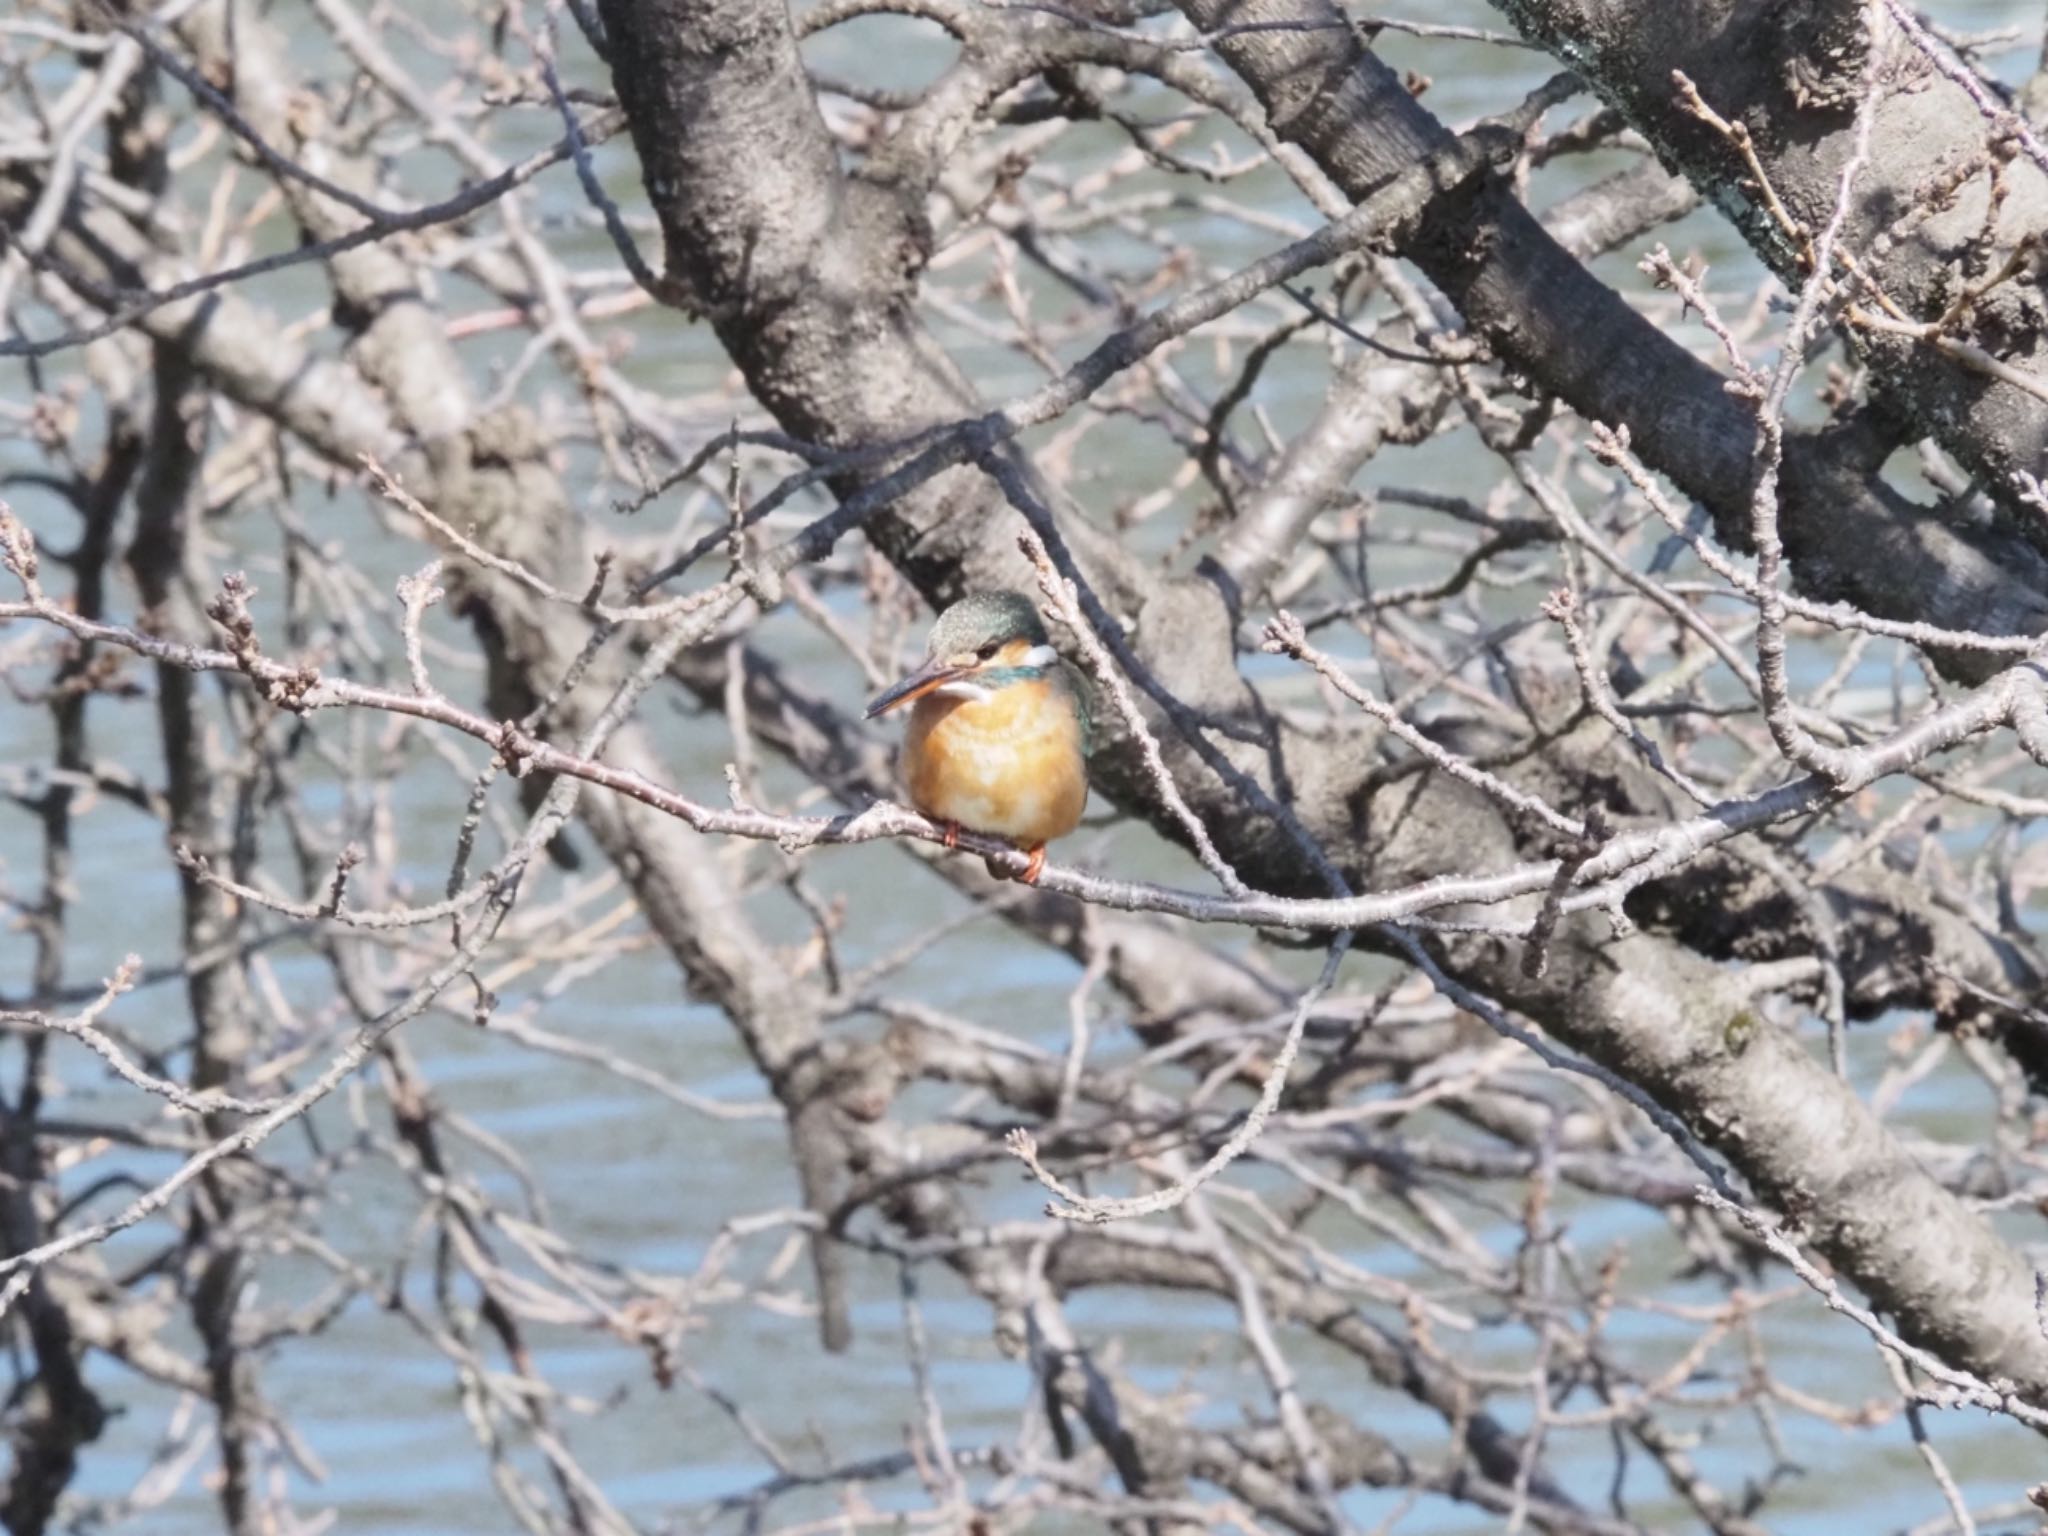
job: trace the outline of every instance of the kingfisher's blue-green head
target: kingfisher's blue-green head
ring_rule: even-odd
[[[1040,679],[1059,662],[1035,607],[1024,595],[1010,590],[971,594],[943,611],[930,634],[925,664],[871,701],[865,713],[869,719],[928,694],[983,700],[1003,686]]]

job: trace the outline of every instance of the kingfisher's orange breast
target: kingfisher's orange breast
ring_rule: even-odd
[[[904,769],[911,800],[926,815],[1033,847],[1065,835],[1078,825],[1087,800],[1087,784],[1080,723],[1063,681],[1048,679],[1010,684],[977,701],[929,695],[917,700],[905,739]]]

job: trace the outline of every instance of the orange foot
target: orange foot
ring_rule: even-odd
[[[961,828],[957,822],[947,821],[941,823],[944,829],[943,836],[943,845],[950,850],[958,847]]]
[[[1046,845],[1042,843],[1027,850],[1028,860],[1026,869],[1015,877],[1022,883],[1033,885],[1038,883],[1046,861]]]

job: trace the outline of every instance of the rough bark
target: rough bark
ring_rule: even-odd
[[[1713,512],[1716,538],[1734,550],[1748,550],[1757,435],[1751,409],[1723,389],[1723,377],[1630,307],[1546,232],[1498,177],[1478,179],[1467,196],[1442,200],[1403,253],[1429,275],[1497,356],[1587,420],[1627,428],[1638,454]],[[1972,528],[1937,518],[1885,484],[1875,473],[1894,444],[1865,423],[1812,435],[1792,434],[1786,444],[1779,527],[1797,587],[1820,600],[1845,600],[1875,614],[2001,634],[2034,634],[2048,628],[2048,564],[2020,534]],[[1187,0],[1179,8],[1204,31],[1245,27],[1220,39],[1217,49],[1252,87],[1280,136],[1304,148],[1354,201],[1449,140],[1449,131],[1358,38],[1329,0]],[[1966,678],[1987,674],[1982,656],[1950,655],[1943,664]],[[1668,18],[1696,7],[1647,7]],[[1563,50],[1564,61],[1578,68],[1577,50]]]
[[[1705,191],[1792,289],[1805,281],[1800,246],[1770,213],[1741,155],[1726,136],[1682,107],[1672,74],[1678,64],[1721,118],[1744,125],[1777,199],[1808,230],[1820,231],[1832,217],[1854,140],[1866,55],[1865,6],[1854,0],[1716,0],[1679,6],[1636,0],[1493,0],[1521,30],[1569,64],[1654,145],[1664,162]],[[1929,322],[1999,271],[2021,243],[2048,231],[2048,173],[2008,145],[1997,149],[2002,205],[1987,239],[1993,179],[1984,141],[1997,131],[1959,85],[1941,74],[1892,31],[1868,153],[1840,238],[1908,315]],[[2014,471],[2038,472],[2048,448],[2048,401],[1920,341],[1851,326],[1845,329],[1902,419],[1931,434],[2011,507]],[[2019,279],[2000,284],[1972,303],[1949,332],[2017,369],[2040,376],[2048,359],[2048,313],[2030,260]],[[2020,516],[2014,530],[2038,529],[2039,517]]]

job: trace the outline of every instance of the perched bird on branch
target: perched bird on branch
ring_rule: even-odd
[[[904,779],[915,807],[946,826],[949,848],[962,828],[1008,839],[1030,856],[1020,880],[1034,884],[1043,870],[1046,844],[1074,830],[1087,799],[1086,757],[1089,749],[1088,689],[1085,680],[1056,654],[1032,602],[1012,590],[972,594],[946,609],[932,629],[925,664],[871,701],[865,714],[872,719],[906,703],[914,703],[904,749]]]

